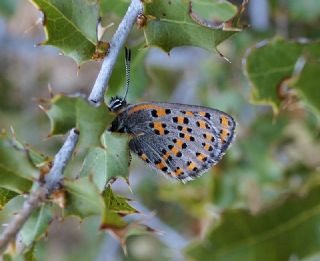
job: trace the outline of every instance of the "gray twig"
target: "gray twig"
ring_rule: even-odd
[[[46,175],[44,183],[40,185],[37,189],[31,192],[28,198],[25,202],[21,210],[12,220],[8,225],[0,237],[0,254],[4,252],[10,241],[14,239],[19,231],[35,209],[39,206],[39,204],[55,190],[61,188],[64,175],[63,173],[65,168],[71,157],[77,143],[79,136],[78,130],[72,129],[62,147],[56,155],[54,161],[51,171]],[[134,24],[138,15],[143,10],[143,6],[140,0],[132,0],[126,14],[120,24],[110,43],[110,47],[109,52],[103,63],[92,90],[88,99],[93,104],[98,104],[102,101],[115,63],[118,55]]]
[[[65,142],[62,147],[56,155],[54,161],[53,166],[50,171],[47,175],[45,179],[46,182],[42,183],[37,189],[31,192],[28,198],[24,203],[22,208],[20,212],[16,215],[14,217],[5,229],[0,237],[0,254],[4,252],[10,242],[14,239],[21,228],[31,215],[32,213],[46,197],[47,197],[56,189],[60,187],[62,180],[63,176],[63,172],[67,163],[70,159],[75,148],[78,140],[79,135],[79,131],[75,129],[72,129],[69,134]]]
[[[143,6],[140,0],[132,0],[132,1],[126,13],[117,30],[111,39],[110,46],[108,54],[104,60],[101,67],[100,71],[96,79],[95,83],[91,92],[88,99],[92,104],[99,104],[103,100],[113,68],[116,62],[116,60],[135,22],[137,17],[143,10]]]
[[[45,180],[44,184],[47,189],[47,194],[50,195],[53,191],[62,187],[62,185],[64,174],[64,170],[71,157],[77,143],[79,136],[79,130],[73,128],[70,132],[69,136],[68,136],[60,150],[56,155],[53,164],[53,166],[50,171],[48,175],[45,176]]]
[[[20,212],[16,215],[14,217],[5,229],[0,238],[0,254],[2,254],[6,249],[10,241],[14,239],[16,235],[30,216],[32,213],[38,206],[45,194],[45,190],[43,187],[39,187],[39,188],[31,193],[28,198],[24,203],[22,208]]]

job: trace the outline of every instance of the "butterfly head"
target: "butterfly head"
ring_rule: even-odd
[[[109,102],[108,107],[111,112],[119,112],[122,108],[126,107],[127,103],[125,99],[126,98],[122,98],[117,96],[116,97],[112,97]]]
[[[127,105],[126,100],[123,98],[119,97],[115,96],[117,97],[112,97],[108,105],[108,107],[110,111],[115,113],[118,114],[116,118],[112,121],[111,126],[108,130],[112,132],[121,132],[119,133],[127,132],[127,130],[125,126],[125,122],[123,121],[123,117],[119,115],[122,109],[124,109]]]

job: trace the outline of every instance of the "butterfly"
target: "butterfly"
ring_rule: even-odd
[[[130,150],[139,156],[147,165],[169,177],[182,181],[184,183],[200,176],[207,170],[220,161],[234,139],[236,123],[232,117],[223,111],[206,107],[175,103],[146,102],[137,104],[129,105],[126,101],[129,85],[130,66],[131,54],[130,50],[126,49],[125,61],[126,73],[126,89],[124,98],[118,97],[112,97],[108,106],[110,111],[115,113],[116,117],[111,124],[109,131],[128,134],[132,137],[129,143]]]

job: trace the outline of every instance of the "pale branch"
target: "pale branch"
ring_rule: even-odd
[[[75,129],[72,129],[62,147],[56,155],[50,172],[46,175],[45,180],[38,188],[30,193],[21,210],[11,221],[5,229],[0,237],[0,254],[2,254],[6,249],[9,243],[14,239],[21,228],[41,202],[49,196],[57,189],[61,188],[64,176],[63,172],[72,155],[78,141],[79,135],[79,131]],[[127,12],[119,26],[111,41],[109,52],[102,65],[88,100],[93,104],[97,104],[102,101],[114,66],[118,55],[134,24],[138,15],[142,12],[143,6],[140,0],[132,0]]]
[[[16,215],[14,217],[5,229],[1,235],[0,240],[0,254],[2,254],[6,249],[8,245],[16,236],[16,235],[31,215],[34,209],[35,210],[39,205],[39,204],[45,196],[45,188],[41,187],[38,188],[38,189],[32,192],[31,193],[28,198],[24,203],[22,208],[20,212]]]
[[[56,155],[50,172],[46,175],[45,182],[41,183],[39,187],[30,193],[27,199],[24,203],[22,208],[20,212],[15,216],[4,230],[0,237],[0,254],[2,254],[6,249],[9,243],[14,239],[21,228],[31,215],[33,211],[38,207],[40,203],[44,200],[56,189],[60,187],[63,177],[63,172],[67,163],[70,159],[78,141],[79,135],[79,131],[76,129],[72,129],[69,134],[65,142],[61,148]]]
[[[96,79],[95,83],[91,92],[88,98],[89,102],[93,104],[98,104],[103,101],[104,95],[108,86],[108,82],[120,51],[121,51],[126,40],[136,20],[138,15],[143,12],[143,6],[141,0],[132,0],[130,5],[126,13],[117,30],[113,36],[110,43],[110,47],[107,55],[103,62],[99,73]]]
[[[47,193],[50,195],[53,191],[62,187],[62,185],[64,174],[64,170],[71,157],[74,150],[76,146],[79,136],[79,130],[73,128],[70,132],[69,136],[68,136],[60,150],[56,155],[54,160],[53,165],[48,175],[45,176],[45,180],[44,184],[47,189]]]

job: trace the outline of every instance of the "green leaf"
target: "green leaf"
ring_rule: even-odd
[[[108,186],[103,193],[104,202],[106,207],[102,217],[101,229],[107,229],[113,231],[114,235],[117,237],[121,244],[124,244],[128,236],[135,233],[134,230],[143,230],[141,225],[137,223],[138,224],[132,223],[128,223],[124,220],[123,220],[122,216],[130,214],[138,213],[138,211],[132,207],[127,203],[127,199],[123,198],[114,194],[110,186]]]
[[[51,130],[49,135],[52,136],[50,135],[64,134],[76,125],[76,110],[75,108],[76,104],[76,100],[77,98],[65,96],[63,95],[57,95],[51,99],[50,102],[50,109],[46,111],[47,114],[50,120]]]
[[[124,215],[138,213],[138,211],[127,203],[127,199],[119,196],[114,195],[113,191],[111,189],[109,185],[104,192],[103,195],[104,201],[107,209],[108,209],[116,213]]]
[[[247,76],[250,81],[253,88],[252,93],[252,102],[260,104],[267,104],[272,106],[275,112],[278,112],[280,105],[286,94],[284,90],[281,89],[283,84],[298,77],[301,80],[291,86],[297,88],[306,102],[319,109],[320,100],[318,95],[314,91],[313,81],[320,74],[318,62],[320,57],[320,44],[317,42],[302,43],[291,41],[287,41],[277,38],[267,42],[262,42],[250,50],[245,60],[245,71]],[[295,69],[299,64],[301,57],[305,57],[306,61],[305,68],[301,71]]]
[[[3,188],[0,187],[0,210],[2,210],[5,205],[13,198],[19,194],[15,192],[14,191]]]
[[[108,176],[109,178],[114,177],[123,177],[127,178],[129,173],[129,168],[128,168],[130,157],[129,147],[128,145],[129,139],[129,135],[124,135],[114,134],[107,132],[105,132],[102,137],[102,143],[105,150],[106,156],[106,163]]]
[[[113,118],[113,116],[104,104],[102,104],[98,107],[92,107],[83,97],[70,97],[62,95],[57,95],[50,101],[51,107],[46,112],[50,120],[51,126],[50,135],[64,134],[72,128],[77,127],[80,131],[80,139],[79,146],[86,147],[95,145],[100,147],[100,137]]]
[[[52,158],[51,158],[36,150],[32,148],[28,145],[26,145],[25,148],[29,159],[34,166],[39,168],[52,161]]]
[[[101,229],[122,229],[127,227],[128,225],[129,224],[125,221],[123,219],[119,214],[108,209],[105,209],[102,216],[102,222],[100,226]]]
[[[76,122],[77,122],[76,126],[80,131],[80,146],[86,146],[100,145],[100,137],[113,118],[113,115],[109,111],[103,102],[99,107],[94,107],[90,105],[87,101],[80,98],[78,98],[76,104]]]
[[[237,11],[237,7],[227,1],[219,1],[215,2],[211,0],[193,0],[192,3],[192,7],[194,12],[201,15],[204,19],[214,21],[216,20],[221,21],[226,21],[230,19],[236,15]]]
[[[19,141],[15,138],[11,140],[14,147],[21,151],[24,151],[27,155],[29,160],[32,164],[33,166],[38,168],[43,166],[46,164],[47,164],[52,161],[52,158],[51,158],[36,150],[29,145],[28,144],[24,144]]]
[[[34,245],[33,246],[25,251],[23,255],[24,256],[24,260],[29,261],[37,261],[36,253],[35,255],[36,249]]]
[[[88,60],[90,60],[95,50],[96,36],[96,25],[98,17],[98,9],[96,4],[94,1],[80,0],[73,1],[57,0],[30,0],[34,5],[44,13],[44,23],[46,36],[47,40],[42,44],[52,45],[60,49],[64,54],[69,56],[75,60],[78,65]]]
[[[102,198],[97,188],[93,182],[88,177],[84,177],[76,180],[65,180],[64,184],[66,189],[68,193],[67,200],[67,206],[66,210],[67,214],[72,215],[76,215],[82,218],[84,218],[88,216],[102,213],[104,209],[104,203]]]
[[[36,211],[35,211],[23,226],[22,230],[20,232],[21,237],[22,241],[26,247],[30,246],[42,236],[46,231],[52,219],[52,215],[50,206],[48,204],[44,204]]]
[[[291,87],[297,90],[303,100],[314,109],[314,111],[320,112],[320,97],[319,86],[317,83],[316,79],[319,77],[320,73],[320,65],[319,61],[307,60],[306,64],[305,65],[300,73],[296,78],[296,80],[292,82]],[[319,46],[319,59],[320,57],[320,44]]]
[[[88,152],[83,163],[81,171],[80,176],[91,176],[93,181],[102,193],[103,189],[104,190],[107,180],[113,177],[123,177],[127,178],[129,173],[128,166],[129,158],[128,141],[129,137],[125,135],[112,134],[106,131],[101,138],[102,142],[103,148],[99,147],[95,147],[89,148]]]
[[[25,193],[29,191],[32,185],[32,180],[36,177],[38,172],[36,170],[30,163],[26,153],[23,149],[22,151],[14,147],[14,141],[8,137],[4,134],[5,135],[0,135],[0,187],[18,193]]]
[[[250,214],[247,210],[230,210],[223,213],[221,223],[210,231],[204,240],[189,247],[186,250],[187,255],[194,260],[206,260],[206,259],[223,261],[224,260],[275,260],[289,260],[293,255],[299,260],[319,251],[320,239],[319,223],[320,219],[320,207],[319,203],[320,191],[320,186],[316,186],[306,195],[292,195],[284,201],[280,201],[274,206],[255,215]]]
[[[195,3],[197,10],[202,12],[200,14],[195,13],[195,10],[192,10],[192,14],[194,14],[198,17],[202,16],[202,19],[214,10],[216,10],[215,15],[220,17],[227,16],[223,13],[231,14],[230,9],[231,4],[227,6],[225,2],[210,4],[206,1],[187,1],[173,0],[169,1],[155,0],[151,2],[147,1],[144,2],[145,14],[147,16],[148,20],[147,26],[144,27],[146,42],[148,46],[158,46],[168,53],[173,47],[184,46],[197,46],[211,51],[215,51],[217,46],[236,32],[231,30],[225,31],[221,28],[216,28],[205,26],[205,22],[194,21],[189,12],[189,2]],[[200,5],[207,4],[206,13],[202,11],[206,10]],[[220,5],[219,9],[216,7]]]
[[[101,17],[107,13],[112,12],[118,15],[119,16],[123,17],[130,3],[130,0],[100,0],[99,3]]]
[[[30,180],[23,177],[21,177],[19,173],[15,172],[15,170],[8,169],[7,166],[0,164],[0,187],[3,188],[14,191],[14,192],[19,193],[19,194],[28,192],[30,190],[32,183]]]
[[[89,149],[83,162],[82,168],[80,173],[80,177],[91,176],[93,181],[98,188],[102,192],[109,177],[108,175],[106,161],[106,152],[103,148],[97,147],[93,147],[95,148],[89,148]]]

